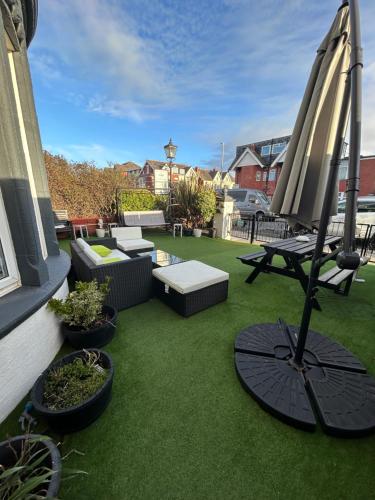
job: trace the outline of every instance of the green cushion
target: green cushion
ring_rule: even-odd
[[[114,257],[112,258],[105,258],[103,259],[103,263],[106,264],[115,262],[122,261],[122,259],[118,257]]]
[[[91,245],[91,249],[96,253],[102,257],[106,257],[113,251],[103,245]]]

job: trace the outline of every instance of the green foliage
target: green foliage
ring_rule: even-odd
[[[216,196],[214,190],[210,188],[201,185],[196,182],[190,181],[192,182],[179,182],[174,188],[174,197],[177,205],[175,208],[175,215],[184,221],[186,226],[190,228],[202,226],[211,220],[215,213],[216,209]]]
[[[167,211],[168,205],[168,195],[155,195],[155,200],[154,209],[157,210],[162,210],[165,212]]]
[[[87,400],[97,392],[103,385],[106,380],[108,371],[101,367],[99,363],[99,357],[95,352],[85,351],[85,359],[78,357],[72,362],[50,371],[47,376],[44,388],[43,401],[48,408],[54,410],[63,409],[75,406]]]
[[[14,464],[10,467],[6,468],[0,464],[0,496],[1,500],[32,499],[46,498],[46,493],[49,481],[54,471],[43,465],[49,454],[49,450],[39,444],[42,440],[50,438],[44,436],[31,436],[25,440],[19,453],[14,449],[11,442],[8,442],[14,456]]]
[[[48,303],[48,307],[68,325],[78,327],[84,330],[90,329],[103,320],[102,315],[102,307],[109,290],[110,277],[107,277],[105,282],[99,285],[96,280],[89,282],[76,282],[75,291],[71,292],[65,300],[52,298]]]
[[[145,211],[154,210],[156,201],[155,199],[155,195],[146,189],[142,190],[125,191],[121,195],[120,206],[122,211]]]
[[[216,195],[213,189],[206,188],[202,187],[204,188],[199,189],[197,193],[197,201],[196,199],[197,206],[197,210],[202,220],[202,223],[207,223],[211,221],[216,211]]]

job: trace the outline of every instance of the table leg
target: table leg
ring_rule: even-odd
[[[253,270],[245,281],[247,283],[252,283],[261,272],[267,272],[267,268],[266,267],[269,262],[272,261],[273,254],[267,254],[261,259],[259,263],[255,263],[252,265],[256,264],[256,266],[254,270]]]

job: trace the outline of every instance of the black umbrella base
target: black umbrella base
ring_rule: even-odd
[[[367,374],[361,362],[342,346],[316,332],[309,330],[303,358],[303,368],[297,367],[292,363],[298,336],[299,327],[281,324],[260,324],[251,326],[241,331],[235,342],[235,364],[238,376],[244,387],[265,410],[286,423],[308,431],[314,431],[318,420],[327,434],[344,437],[359,437],[375,431],[375,379]]]

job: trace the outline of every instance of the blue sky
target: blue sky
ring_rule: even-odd
[[[286,134],[291,132],[315,53],[333,18],[340,1],[282,0],[88,0],[82,2],[75,0],[39,0],[39,16],[37,32],[29,50],[29,55],[43,146],[52,152],[62,154],[69,159],[95,161],[98,166],[105,166],[109,162],[134,161],[142,165],[146,159],[164,159],[163,146],[171,137],[178,146],[177,161],[205,167],[220,166],[220,142],[224,142],[226,165],[233,159],[236,145]],[[364,86],[364,118],[362,152],[367,155],[375,152],[375,0],[360,0],[365,57]]]

